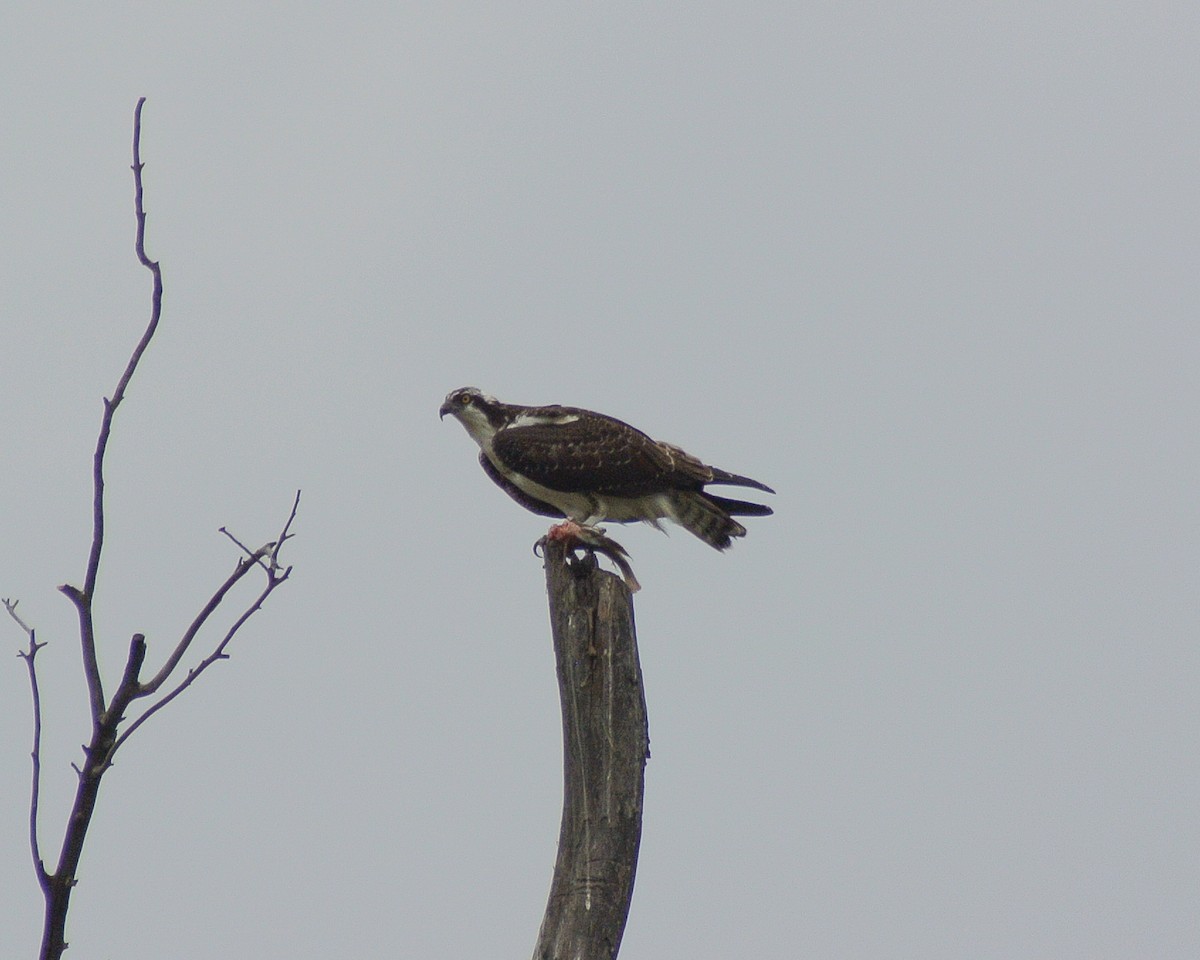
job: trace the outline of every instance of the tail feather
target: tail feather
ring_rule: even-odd
[[[732,539],[745,536],[746,528],[739,523],[716,501],[720,500],[701,493],[690,492],[677,495],[671,501],[672,519],[700,539],[719,550],[724,550],[731,546]]]
[[[706,491],[702,495],[730,515],[739,516],[768,516],[773,514],[773,508],[762,504],[717,496]]]

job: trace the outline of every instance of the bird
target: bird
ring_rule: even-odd
[[[479,461],[485,473],[515,501],[532,512],[576,524],[593,538],[604,533],[595,526],[602,522],[628,523],[641,521],[662,530],[661,520],[671,520],[717,550],[724,550],[748,532],[735,516],[770,516],[774,511],[765,504],[728,498],[707,491],[706,486],[735,486],[775,493],[767,484],[708,465],[673,444],[658,441],[615,417],[568,405],[528,406],[504,403],[474,387],[462,387],[449,393],[440,408],[440,419],[450,415],[461,423],[480,448]]]

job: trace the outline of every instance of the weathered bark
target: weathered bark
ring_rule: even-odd
[[[620,578],[598,569],[593,556],[569,563],[562,543],[545,543],[546,580],[562,710],[564,750],[564,800],[557,858],[547,906],[533,960],[612,960],[617,956],[630,906],[640,840],[645,760],[650,756],[646,712],[636,641],[631,593]]]

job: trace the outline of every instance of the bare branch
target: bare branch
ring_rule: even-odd
[[[37,643],[34,629],[28,626],[16,612],[17,601],[6,598],[2,602],[8,613],[28,636],[29,646],[28,651],[19,651],[18,656],[25,661],[30,679],[33,719],[31,795],[29,809],[29,842],[36,875],[43,892],[48,890],[49,880],[40,851],[38,832],[40,789],[41,702],[35,662],[37,653],[46,643]]]
[[[131,724],[117,739],[109,755],[109,760],[128,738],[135,731],[151,716],[173,700],[186,689],[209,667],[219,660],[228,659],[225,649],[245,622],[260,609],[271,593],[289,577],[291,570],[290,566],[280,575],[270,577],[267,584],[252,605],[247,608],[228,630],[222,640],[212,652],[194,668],[190,669],[182,681],[168,693],[153,704]],[[148,688],[142,688],[148,693]]]
[[[93,457],[92,536],[83,586],[64,585],[59,588],[74,603],[79,617],[82,666],[87,685],[93,728],[82,768],[76,767],[80,778],[56,868],[45,880],[46,913],[42,947],[42,958],[57,960],[66,948],[65,927],[71,892],[76,881],[76,872],[96,802],[102,776],[107,767],[121,710],[136,687],[136,681],[121,683],[111,706],[116,710],[107,709],[98,662],[93,612],[93,602],[104,542],[105,524],[104,489],[104,465],[113,419],[141,359],[155,333],[161,316],[162,278],[158,263],[149,260],[145,252],[145,213],[143,203],[142,161],[140,155],[141,114],[145,98],[140,98],[135,108],[132,144],[136,223],[135,249],[139,262],[151,272],[153,281],[150,318],[110,398],[104,399],[102,420]],[[140,667],[141,654],[131,650],[125,681]]]
[[[148,258],[145,251],[145,235],[146,215],[143,203],[143,188],[142,171],[144,166],[140,157],[141,112],[146,99],[142,96],[135,109],[133,147],[133,169],[135,186],[135,209],[136,223],[135,250],[140,263],[151,272],[153,283],[150,319],[141,339],[135,348],[108,405],[110,413],[107,421],[111,422],[111,414],[124,398],[126,389],[157,328],[161,313],[162,279],[159,263]]]
[[[296,516],[301,496],[301,491],[297,490],[289,516],[283,528],[279,537],[275,542],[270,555],[272,571],[278,569],[278,554],[284,543],[293,536],[289,531]]]
[[[262,558],[269,555],[275,545],[274,541],[269,542],[256,550],[252,550],[244,544],[223,525],[217,531],[223,534],[242,550],[246,555],[246,559],[257,563],[265,571],[270,572],[270,567],[264,562]]]
[[[20,600],[13,600],[9,598],[4,598],[1,602],[10,616],[27,636],[32,636],[33,632],[32,628],[17,614],[16,609]]]
[[[38,821],[40,778],[41,706],[35,664],[36,652],[43,646],[16,612],[16,601],[4,601],[4,606],[29,637],[29,650],[20,652],[29,670],[34,711],[33,770],[30,811],[30,846],[46,904],[41,960],[59,960],[66,948],[65,931],[71,895],[77,881],[77,872],[103,778],[119,746],[148,718],[176,697],[213,663],[228,656],[226,649],[236,634],[275,589],[289,578],[292,568],[281,569],[277,560],[299,506],[299,491],[280,537],[252,552],[225,531],[246,554],[196,615],[158,673],[147,683],[140,682],[147,649],[144,634],[133,634],[125,667],[110,701],[106,701],[98,661],[93,606],[105,535],[104,464],[115,414],[157,329],[161,315],[163,284],[159,263],[148,258],[145,247],[146,219],[140,149],[141,119],[145,98],[139,99],[135,109],[132,143],[136,225],[135,248],[139,263],[149,270],[153,280],[150,317],[111,396],[103,401],[104,410],[93,457],[92,536],[83,586],[65,585],[58,587],[75,605],[79,618],[83,669],[87,685],[92,723],[91,737],[83,747],[83,765],[72,764],[79,778],[54,872],[46,871],[39,848]],[[212,614],[227,600],[229,592],[255,567],[263,570],[267,584],[229,628],[212,652],[167,694],[153,704],[123,731],[126,709],[138,698],[151,697],[165,685]]]
[[[79,620],[83,668],[88,690],[91,714],[94,725],[105,710],[105,700],[102,681],[98,665],[90,595],[69,584],[64,584],[57,588],[70,599],[76,608]],[[102,511],[100,516],[100,529],[103,524]]]
[[[235,570],[210,598],[187,629],[169,658],[155,676],[139,688],[136,696],[143,697],[157,692],[170,677],[197,634],[209,617],[219,606],[229,591],[257,564],[266,571],[268,578],[268,587],[251,612],[288,576],[290,569],[281,576],[277,574],[277,555],[280,545],[291,536],[288,531],[295,517],[301,492],[297,491],[289,517],[279,538],[256,551],[250,551],[222,526],[221,531],[246,552],[249,556],[240,560]],[[271,559],[270,567],[261,561],[268,551]]]
[[[256,565],[253,559],[240,559],[235,570],[208,600],[187,629],[164,665],[152,679],[141,686],[138,696],[146,696],[154,693],[168,680],[195,637],[209,617],[219,606],[228,592]]]
[[[273,571],[278,569],[278,553],[284,543],[293,536],[288,531],[296,516],[301,494],[298,489],[295,497],[289,517],[278,539],[268,542],[256,550],[252,550],[241,541],[224,526],[220,527],[218,532],[222,533],[243,551],[249,559],[256,562],[269,574]],[[269,558],[270,564],[263,562],[263,557]]]
[[[132,354],[112,396],[104,400],[104,412],[93,459],[93,534],[83,588],[66,585],[59,588],[74,602],[79,615],[83,665],[88,687],[93,721],[97,721],[105,709],[103,686],[98,664],[92,610],[92,602],[103,548],[105,524],[104,507],[104,461],[115,411],[124,398],[126,390],[157,328],[161,314],[162,276],[159,264],[147,257],[145,250],[145,232],[146,216],[143,203],[142,161],[140,155],[141,113],[145,101],[144,97],[139,100],[135,109],[133,141],[133,163],[136,224],[135,249],[140,263],[151,272],[153,280],[151,311],[148,323]]]
[[[110,753],[109,759],[137,728],[191,685],[198,676],[219,660],[227,659],[226,648],[246,621],[260,609],[272,592],[289,578],[292,568],[288,567],[280,572],[277,557],[280,546],[293,536],[289,531],[297,513],[301,492],[297,491],[289,516],[277,540],[256,551],[247,551],[249,556],[239,561],[238,569],[208,603],[190,627],[167,663],[149,683],[137,686],[127,702],[150,695],[157,691],[169,677],[205,620],[216,608],[230,588],[257,562],[267,572],[267,583],[255,601],[239,616],[213,651],[188,673],[178,685],[148,708],[118,737]],[[262,555],[270,547],[270,567],[262,563]],[[246,548],[222,526],[221,531],[246,551]],[[132,665],[133,650],[129,658]]]
[[[139,632],[132,636],[130,649],[120,689],[138,690],[139,686],[139,675],[146,653],[145,636]]]

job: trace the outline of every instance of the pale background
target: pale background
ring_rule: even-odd
[[[203,681],[131,740],[104,785],[70,915],[71,958],[523,957],[532,949],[554,861],[560,802],[559,716],[540,565],[529,548],[547,526],[491,487],[462,428],[436,416],[445,393],[468,383],[515,402],[589,405],[777,488],[776,513],[724,556],[679,531],[620,530],[645,588],[636,605],[652,732],[642,859],[622,958],[1193,958],[1200,955],[1198,296],[1200,292],[1200,10],[1195,3],[1051,3],[8,4],[0,18],[0,377],[4,462],[0,475],[0,588],[40,630],[46,725],[43,848],[55,857],[86,723],[72,608],[54,586],[82,580],[89,530],[89,464],[101,407],[147,317],[149,275],[134,262],[129,144],[133,104],[144,94],[148,245],[167,282],[162,329],[120,412],[109,456],[110,536],[97,612],[110,688],[132,632],[146,632],[154,665],[236,558],[219,525],[256,544],[272,537],[302,487],[292,578]],[[32,957],[42,918],[25,838],[30,713],[19,631],[0,623],[0,956]]]

